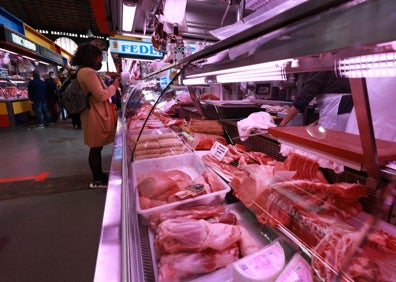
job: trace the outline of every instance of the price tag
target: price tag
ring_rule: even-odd
[[[220,161],[224,158],[225,155],[228,151],[228,147],[227,147],[220,143],[216,141],[213,145],[209,152],[209,154],[213,156],[215,158]]]

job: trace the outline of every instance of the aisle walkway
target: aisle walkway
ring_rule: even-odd
[[[88,188],[90,173],[87,161],[88,149],[82,142],[82,131],[73,129],[69,120],[68,120],[59,122],[48,128],[38,130],[34,125],[21,128],[14,131],[0,131],[0,276],[1,282],[48,281],[93,281],[104,206],[106,194],[106,190],[93,190]],[[112,146],[108,145],[103,151],[104,169],[109,170]]]

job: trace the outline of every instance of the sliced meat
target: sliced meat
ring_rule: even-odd
[[[144,177],[140,177],[141,181],[138,181],[137,188],[141,196],[154,200],[166,201],[172,195],[179,191],[179,187],[177,182],[168,177],[166,173],[159,170],[151,172],[148,176]]]
[[[157,251],[162,254],[166,253],[189,252],[198,252],[209,249],[216,250],[223,250],[238,242],[241,237],[239,226],[220,223],[209,223],[204,220],[193,220],[181,218],[176,219],[171,219],[163,221],[158,227],[156,236],[154,242]]]
[[[238,247],[235,244],[230,247],[221,251],[210,251],[194,253],[182,253],[170,254],[161,256],[159,264],[159,271],[158,282],[177,282],[196,274],[200,274],[209,273],[221,268],[225,267],[238,259],[239,253]]]

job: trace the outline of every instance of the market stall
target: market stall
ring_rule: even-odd
[[[354,281],[362,277],[372,280],[385,281],[396,277],[394,264],[396,235],[392,209],[395,172],[385,166],[395,159],[395,142],[376,140],[371,129],[352,136],[343,132],[327,132],[323,137],[310,134],[307,126],[276,128],[275,121],[264,131],[251,130],[249,136],[241,136],[237,121],[226,116],[213,116],[209,123],[171,117],[163,111],[165,92],[174,87],[179,75],[183,79],[196,79],[196,87],[205,86],[216,76],[216,84],[235,68],[236,78],[242,77],[242,67],[267,63],[276,71],[279,64],[288,73],[334,69],[335,63],[351,56],[386,53],[396,33],[390,29],[395,27],[387,12],[396,9],[394,1],[384,0],[368,2],[344,1],[303,1],[279,13],[276,7],[270,17],[166,68],[153,73],[127,91],[119,135],[122,139],[122,155],[118,145],[113,165],[122,164],[121,175],[110,179],[101,239],[96,270],[95,281],[243,281],[289,281],[291,274],[303,281],[331,281],[339,279]],[[370,109],[364,105],[366,94],[358,82],[364,81],[366,74],[360,77],[351,79],[354,100],[359,99],[364,104],[357,103],[358,122],[370,128]],[[232,60],[228,58],[211,64],[198,64],[203,60],[224,51],[250,50],[245,46],[255,46],[256,52],[246,59],[244,52]],[[178,69],[176,75],[163,90],[157,79],[174,66]],[[207,147],[197,150],[195,140],[202,141]],[[354,18],[365,18],[359,25],[353,24]],[[294,148],[285,154],[285,145]],[[328,38],[343,39],[329,42]],[[258,81],[269,81],[261,76]],[[385,249],[382,241],[391,247]]]
[[[31,72],[35,69],[39,69],[43,73],[47,72],[50,70],[56,70],[57,66],[63,65],[63,60],[62,55],[48,48],[54,48],[55,45],[43,36],[37,36],[38,32],[20,22],[23,31],[28,30],[28,38],[22,34],[3,25],[0,25],[0,101],[0,127],[14,129],[20,125],[26,124],[33,113],[31,102],[28,97],[27,86],[31,76]],[[0,11],[2,15],[6,12],[3,10]],[[35,43],[37,41],[46,46]]]

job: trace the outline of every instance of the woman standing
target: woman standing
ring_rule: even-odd
[[[119,87],[119,81],[115,80],[108,88],[97,75],[96,71],[101,69],[103,57],[102,50],[90,43],[85,43],[78,46],[70,65],[77,66],[77,79],[81,87],[86,94],[91,93],[89,100],[90,107],[81,113],[80,117],[82,124],[84,143],[90,148],[89,155],[89,165],[93,176],[93,180],[88,187],[93,188],[107,188],[108,176],[102,171],[102,160],[101,153],[104,146],[113,142],[115,138],[116,124],[116,117],[115,110],[110,101],[112,96],[114,95]]]

